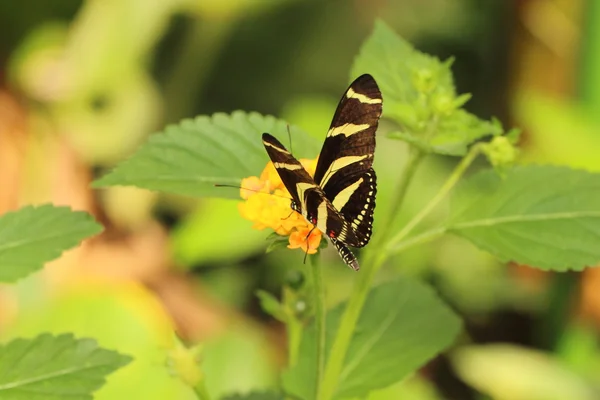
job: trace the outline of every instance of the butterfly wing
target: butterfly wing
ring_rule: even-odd
[[[270,158],[284,185],[298,206],[304,205],[304,191],[317,186],[312,178],[297,159],[274,137],[267,133],[262,134],[263,144]]]
[[[289,192],[297,206],[297,210],[310,222],[316,225],[318,229],[329,237],[334,237],[344,242],[349,241],[355,244],[358,240],[351,226],[326,197],[322,190],[299,162],[278,140],[268,133],[264,133],[262,137],[264,145],[270,158],[284,185]]]
[[[343,95],[335,113],[320,154],[315,173],[314,180],[323,190],[326,196],[351,226],[357,240],[345,243],[354,247],[361,247],[367,244],[370,238],[375,204],[376,184],[376,175],[372,168],[375,145],[375,135],[382,110],[382,98],[380,90],[372,76],[366,74],[357,78]]]

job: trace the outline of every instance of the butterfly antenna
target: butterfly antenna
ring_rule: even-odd
[[[292,154],[294,153],[293,150],[292,140],[291,135],[290,126],[291,125],[287,124],[287,130],[289,142],[290,147],[290,151]]]
[[[257,193],[261,193],[273,196],[284,198],[289,200],[293,200],[289,197],[280,195],[273,193],[268,193],[262,192],[259,190],[251,189],[242,187],[242,186],[223,184],[214,184],[214,187],[224,187],[241,189],[246,190]]]

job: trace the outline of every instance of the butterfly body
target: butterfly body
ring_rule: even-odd
[[[297,159],[275,138],[266,132],[262,137],[264,146],[280,177],[292,197],[291,208],[297,212],[329,238],[346,264],[355,270],[359,268],[357,260],[348,247],[364,247],[369,241],[371,236],[376,190],[376,175],[372,167],[375,145],[375,134],[382,109],[382,97],[375,81],[370,75],[362,75],[353,82],[342,97],[335,114],[320,154],[314,176],[312,178]]]

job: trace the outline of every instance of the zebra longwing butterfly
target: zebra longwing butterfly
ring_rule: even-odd
[[[281,179],[292,197],[291,208],[302,215],[312,224],[330,239],[345,263],[354,270],[359,270],[358,261],[348,247],[364,247],[369,241],[371,236],[376,190],[376,175],[372,167],[375,145],[375,135],[382,108],[382,98],[381,93],[374,79],[370,75],[366,74],[357,78],[349,87],[342,97],[334,116],[318,159],[314,177],[311,177],[297,159],[275,138],[266,132],[262,136],[263,144]]]

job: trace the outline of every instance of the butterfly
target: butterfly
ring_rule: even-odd
[[[340,100],[319,156],[314,176],[312,178],[298,160],[274,137],[266,132],[262,136],[262,141],[269,156],[284,185],[292,197],[291,208],[297,212],[329,238],[345,263],[354,270],[359,270],[359,263],[349,247],[364,247],[369,241],[371,236],[376,192],[376,174],[372,167],[375,147],[375,135],[382,110],[382,96],[377,84],[371,75],[365,74],[356,79],[349,87]]]

